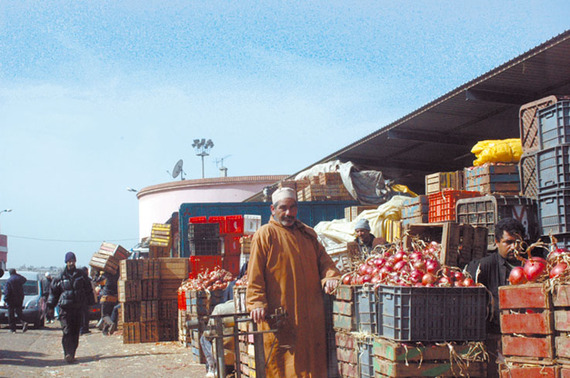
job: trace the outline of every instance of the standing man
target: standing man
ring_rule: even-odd
[[[5,284],[4,295],[4,300],[8,307],[8,312],[9,324],[11,333],[16,333],[16,314],[18,319],[22,324],[22,332],[27,332],[28,324],[25,320],[22,309],[24,297],[24,289],[23,287],[27,279],[16,272],[16,269],[9,269],[10,276]]]
[[[64,352],[64,358],[67,363],[71,363],[75,361],[75,355],[79,341],[80,328],[82,323],[82,311],[84,304],[94,304],[94,297],[92,287],[87,274],[82,270],[76,268],[76,255],[72,252],[68,252],[65,256],[65,260],[66,266],[60,276],[53,280],[48,301],[48,307],[53,308],[58,304],[60,308],[59,317],[63,331],[62,344]]]
[[[45,319],[48,324],[53,322],[54,317],[54,313],[53,309],[49,309],[47,305],[47,302],[49,295],[52,279],[50,272],[46,272],[42,280],[41,279],[42,295],[43,299],[44,297],[44,302],[43,306],[45,306]]]
[[[275,334],[269,333],[264,334],[264,347],[267,364],[267,375],[273,377],[303,377],[308,376],[327,377],[327,350],[323,293],[330,293],[338,286],[340,274],[334,263],[318,240],[314,230],[296,219],[297,213],[297,202],[295,192],[290,188],[282,188],[273,193],[271,206],[272,218],[256,232],[253,238],[248,270],[247,307],[254,322],[258,323],[261,330],[267,330],[271,328],[265,318],[281,306],[289,313],[281,326]]]
[[[499,304],[498,287],[508,285],[508,277],[513,267],[521,265],[520,261],[516,259],[514,252],[517,244],[522,242],[525,234],[525,228],[518,220],[511,218],[502,218],[495,226],[495,242],[497,246],[497,252],[493,252],[482,258],[471,262],[467,265],[466,269],[476,282],[483,284],[492,293],[494,307],[487,320],[487,337],[486,344],[487,350],[491,357],[488,366],[488,377],[498,377],[498,368],[496,364],[496,358],[500,351],[500,339],[501,335],[499,317]]]

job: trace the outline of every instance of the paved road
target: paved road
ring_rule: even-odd
[[[202,377],[206,374],[204,365],[192,363],[190,357],[191,350],[182,346],[177,342],[170,342],[135,344],[123,344],[120,333],[105,337],[92,323],[91,334],[80,336],[79,347],[76,355],[77,363],[67,364],[63,359],[61,340],[62,333],[58,321],[40,330],[29,329],[25,334],[20,329],[13,335],[6,326],[0,329],[0,377],[106,377],[110,376],[131,377]]]

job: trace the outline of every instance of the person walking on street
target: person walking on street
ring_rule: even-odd
[[[60,309],[59,318],[63,330],[62,343],[64,354],[64,358],[67,363],[71,363],[75,361],[75,356],[79,341],[80,330],[82,323],[82,311],[85,304],[94,304],[94,299],[93,290],[88,275],[82,270],[76,268],[76,255],[72,252],[68,252],[65,256],[65,260],[66,266],[61,274],[53,280],[48,301],[48,305],[51,309],[58,305]]]
[[[272,217],[268,224],[262,226],[253,236],[248,271],[248,282],[246,298],[246,305],[253,321],[258,324],[261,331],[271,329],[266,317],[282,306],[287,312],[287,316],[274,334],[264,333],[264,344],[265,356],[269,361],[266,367],[267,376],[276,377],[327,377],[327,350],[323,291],[326,295],[332,293],[339,283],[340,273],[335,264],[318,240],[314,230],[296,219],[297,215],[297,204],[296,193],[290,188],[282,188],[273,193],[271,209]]]
[[[47,303],[48,298],[52,281],[52,277],[50,272],[46,272],[41,282],[42,292],[42,296],[44,300],[43,306],[45,307],[45,320],[48,324],[54,322],[54,310],[48,308]]]
[[[28,324],[23,314],[22,308],[24,299],[24,284],[26,283],[27,279],[16,272],[16,269],[9,269],[10,276],[5,284],[4,291],[4,301],[8,307],[8,314],[10,330],[14,334],[16,331],[16,314],[18,319],[22,324],[22,332],[27,332]]]

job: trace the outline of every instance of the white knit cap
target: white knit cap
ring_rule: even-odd
[[[284,187],[275,191],[272,195],[272,203],[275,204],[281,200],[288,198],[294,199],[295,201],[297,200],[295,191],[292,188]]]

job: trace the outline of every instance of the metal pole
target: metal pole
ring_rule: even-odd
[[[201,155],[202,165],[202,178],[204,178],[204,155],[203,151]]]

